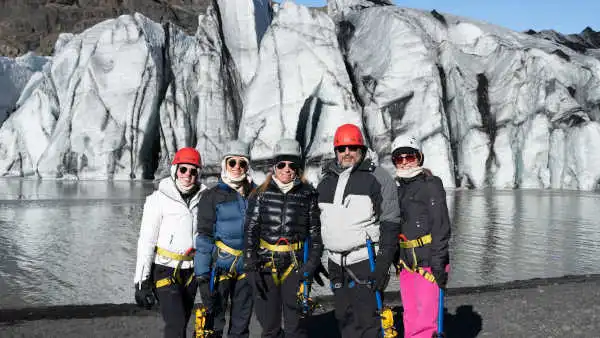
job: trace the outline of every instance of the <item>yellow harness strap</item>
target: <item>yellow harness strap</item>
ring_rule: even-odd
[[[188,255],[175,253],[159,247],[156,247],[156,252],[157,254],[174,260],[181,261],[192,261],[193,259],[193,255]]]
[[[260,247],[268,250],[274,252],[286,252],[297,251],[303,248],[303,242],[299,242],[288,244],[281,245],[277,244],[271,244],[267,242],[262,239],[260,239]]]
[[[421,267],[417,267],[417,259],[416,254],[414,249],[432,243],[432,237],[430,233],[426,235],[421,237],[413,240],[400,241],[399,244],[401,248],[406,249],[412,249],[413,262],[413,266],[408,266],[404,260],[400,259],[397,265],[402,265],[403,268],[410,272],[419,274],[423,277],[430,282],[435,283],[435,278],[432,274]]]
[[[275,284],[277,286],[281,285],[284,281],[294,269],[298,269],[300,266],[298,263],[296,256],[294,252],[299,250],[303,248],[303,242],[290,243],[281,245],[279,244],[271,244],[267,242],[260,238],[260,247],[271,251],[271,261],[264,265],[267,268],[271,268],[271,274]],[[274,258],[274,252],[292,253],[292,262],[280,277],[275,265]]]
[[[431,234],[427,234],[427,235],[421,237],[413,240],[407,241],[400,241],[399,243],[401,248],[408,249],[420,247],[431,243],[432,242],[432,238]]]
[[[219,249],[232,255],[237,257],[242,256],[243,252],[242,250],[239,250],[231,248],[221,241],[216,241],[215,244]]]
[[[173,274],[173,276],[166,277],[159,280],[155,282],[156,289],[157,288],[159,288],[168,286],[172,284],[182,284],[182,282],[178,273],[176,272],[179,270],[175,270]],[[190,274],[190,276],[184,285],[187,287],[192,281],[194,276]]]

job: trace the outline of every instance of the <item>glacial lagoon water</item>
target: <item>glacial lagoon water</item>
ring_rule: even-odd
[[[0,308],[16,308],[45,305],[116,303],[133,303],[133,279],[137,238],[144,199],[155,187],[152,182],[50,181],[15,179],[2,179],[0,183]],[[449,287],[475,286],[542,277],[600,273],[600,194],[591,192],[538,190],[448,190],[448,200],[453,226],[453,236],[451,244],[452,266]],[[398,281],[393,278],[387,290],[398,289]],[[317,288],[315,293],[328,293],[327,288]]]

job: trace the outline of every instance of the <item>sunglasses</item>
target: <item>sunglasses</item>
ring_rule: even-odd
[[[247,163],[245,160],[239,159],[241,160],[233,159],[229,159],[228,162],[227,162],[230,168],[234,168],[235,166],[239,164],[239,168],[244,169],[246,169],[248,164]]]
[[[350,152],[355,152],[359,150],[362,147],[358,146],[353,145],[349,146],[339,146],[334,149],[339,153],[345,153],[347,148]]]
[[[282,162],[284,161],[277,163],[276,168],[280,170],[285,168],[287,165],[290,169],[294,170],[298,170],[300,167],[297,163],[291,162]]]
[[[413,163],[417,161],[419,159],[418,158],[417,154],[400,154],[395,156],[394,156],[392,160],[394,164],[401,164],[405,162],[408,164],[409,163]]]
[[[182,175],[187,173],[189,168],[190,175],[193,176],[197,176],[198,174],[198,170],[199,169],[195,168],[179,167],[179,173],[182,174]]]

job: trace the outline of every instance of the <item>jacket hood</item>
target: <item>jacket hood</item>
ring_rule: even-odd
[[[168,197],[174,200],[180,201],[183,203],[185,203],[180,193],[175,184],[174,180],[170,177],[166,177],[161,180],[158,187],[158,191],[162,193]],[[192,199],[190,205],[199,200],[200,193],[201,193],[208,188],[202,183],[198,183],[199,189]]]

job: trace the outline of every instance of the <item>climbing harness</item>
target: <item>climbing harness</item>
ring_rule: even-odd
[[[415,252],[415,248],[422,247],[431,243],[432,242],[432,238],[431,234],[428,234],[419,238],[412,240],[408,240],[404,234],[399,234],[398,236],[400,248],[405,249],[411,249],[412,255],[412,263],[410,267],[404,260],[399,259],[397,269],[401,266],[408,271],[413,273],[415,272],[419,274],[432,283],[436,282],[434,275],[421,267],[418,267],[417,262],[417,257]]]
[[[276,286],[280,286],[292,271],[297,271],[300,267],[295,252],[303,248],[303,242],[290,243],[286,238],[280,237],[275,244],[271,244],[260,238],[260,247],[269,250],[271,253],[270,261],[265,264],[264,268],[270,268],[272,277]],[[285,269],[281,275],[280,275],[275,262],[275,253],[290,253],[293,262]]]
[[[184,254],[175,253],[159,247],[156,247],[156,253],[161,256],[174,260],[179,261],[171,276],[166,277],[159,280],[155,282],[155,287],[158,288],[165,287],[174,284],[178,284],[188,286],[192,282],[193,278],[193,273],[185,282],[181,278],[180,271],[182,263],[185,261],[192,261],[194,256],[195,252],[193,248],[188,249]]]
[[[381,321],[382,338],[390,338],[397,337],[398,333],[394,326],[394,313],[392,309],[388,306],[383,306],[382,296],[380,290],[375,291],[378,311]],[[374,273],[376,265],[375,262],[375,255],[372,243],[371,238],[367,235],[366,243],[368,251],[370,267],[371,272]]]
[[[221,251],[229,254],[235,257],[230,267],[228,272],[224,274],[219,274],[218,279],[218,283],[225,280],[230,279],[240,280],[246,277],[246,273],[237,274],[236,267],[238,262],[240,258],[243,254],[243,250],[234,249],[228,246],[224,242],[216,240],[215,245],[218,249],[214,252],[218,256]],[[217,270],[216,266],[213,266],[212,272],[213,271]],[[216,263],[217,259],[212,260]],[[215,282],[211,277],[211,281]]]

